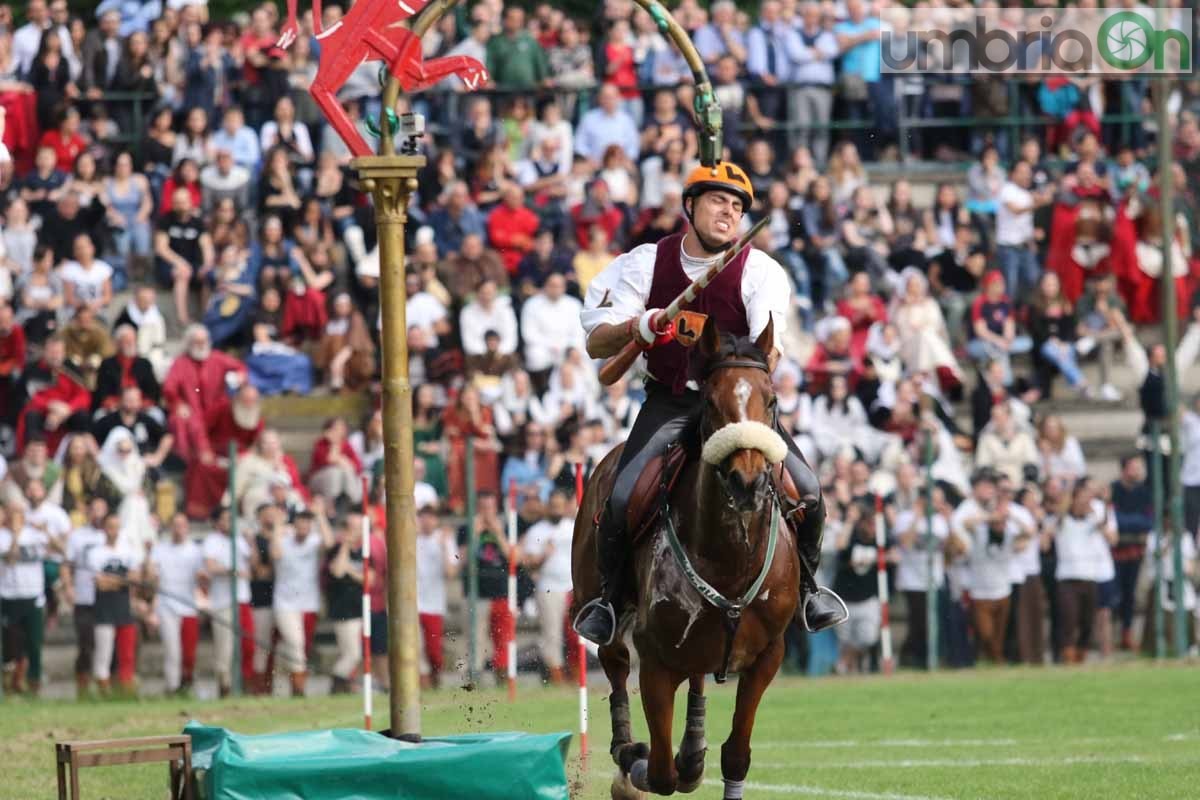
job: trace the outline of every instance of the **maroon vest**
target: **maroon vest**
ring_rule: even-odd
[[[687,306],[687,310],[698,312],[708,316],[707,324],[716,324],[721,332],[743,337],[749,335],[746,309],[742,298],[741,287],[743,272],[750,248],[746,248]],[[667,236],[658,242],[654,271],[646,308],[664,308],[692,284],[681,264],[681,244],[684,233]],[[689,350],[678,342],[672,341],[647,351],[648,370],[657,381],[671,388],[673,394],[683,394],[688,378]]]

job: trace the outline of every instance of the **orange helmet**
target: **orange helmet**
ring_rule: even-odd
[[[685,181],[683,198],[694,198],[707,191],[718,190],[730,192],[742,200],[743,210],[748,210],[755,200],[751,182],[743,169],[731,162],[720,161],[711,167],[701,165],[692,170]]]

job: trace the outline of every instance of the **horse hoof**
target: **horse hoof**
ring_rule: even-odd
[[[648,776],[648,759],[640,759],[633,763],[629,771],[628,776],[631,783],[635,788],[643,792],[650,791]]]
[[[644,792],[637,789],[632,783],[629,775],[618,769],[615,774],[611,786],[611,794],[612,800],[645,800],[646,796]]]
[[[676,755],[675,764],[679,780],[675,791],[686,794],[693,792],[702,784],[705,766],[705,760],[706,748],[692,753],[685,757],[682,752]]]

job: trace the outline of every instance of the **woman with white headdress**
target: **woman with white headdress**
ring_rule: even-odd
[[[131,432],[123,427],[117,427],[109,434],[100,450],[97,460],[103,473],[121,495],[122,499],[117,509],[120,518],[123,535],[128,537],[127,544],[136,546],[136,552],[143,553],[146,542],[153,543],[156,539],[156,529],[150,511],[150,506],[144,490],[146,466]]]
[[[951,378],[961,382],[961,371],[950,347],[944,317],[936,301],[929,293],[928,281],[922,272],[912,266],[902,271],[900,277],[900,291],[893,300],[889,313],[890,322],[895,325],[899,336],[901,358],[908,370],[914,372],[937,372],[943,382]]]

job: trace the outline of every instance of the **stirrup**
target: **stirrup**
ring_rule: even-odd
[[[806,630],[812,634],[841,624],[847,621],[849,617],[848,609],[842,598],[829,588],[818,586],[817,591],[805,595],[800,611],[801,620]],[[822,625],[815,629],[809,626],[807,613],[810,602],[814,599],[823,595],[831,598],[840,606],[841,614],[836,620]]]
[[[580,610],[573,621],[572,627],[576,634],[599,646],[609,646],[615,638],[617,627],[617,620],[615,611],[611,603],[607,602],[601,597],[597,597],[585,604]],[[589,637],[580,630],[580,623],[594,609],[594,613],[603,613],[611,620],[610,633],[607,640],[601,641]]]

